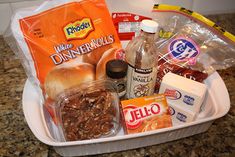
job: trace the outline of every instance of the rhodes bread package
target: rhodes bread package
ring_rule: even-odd
[[[51,1],[47,0],[37,8],[32,8],[20,10],[15,14],[12,20],[11,27],[12,32],[20,49],[19,55],[21,56],[23,64],[29,77],[39,86],[44,96],[45,104],[52,104],[58,95],[65,90],[82,83],[104,78],[105,76],[105,64],[111,59],[123,59],[123,53],[120,42],[117,35],[108,10],[104,0],[67,0]]]

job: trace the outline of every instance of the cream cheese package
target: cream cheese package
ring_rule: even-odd
[[[194,112],[184,109],[177,105],[169,104],[168,103],[170,112],[171,113],[173,126],[175,126],[191,122],[195,120],[197,115],[197,114],[198,113]]]
[[[180,119],[180,117],[175,116],[184,122],[189,122],[195,119],[195,114],[198,114],[205,97],[207,90],[207,86],[204,84],[185,78],[176,74],[171,73],[167,73],[163,78],[163,80],[160,87],[159,93],[164,93],[167,98],[167,102],[171,105],[178,111],[181,111],[178,113],[182,115]],[[185,120],[187,119],[183,112],[190,115],[188,119],[190,120]]]
[[[183,77],[176,74],[171,73],[167,73],[163,78],[163,80],[160,87],[159,93],[164,93],[166,94],[168,103],[172,104],[176,104],[182,108],[184,108],[190,111],[197,112],[199,112],[201,105],[203,102],[207,89],[206,85],[189,79]]]

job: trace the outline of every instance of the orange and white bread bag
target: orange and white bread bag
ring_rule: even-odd
[[[123,59],[123,53],[120,49],[121,45],[117,35],[104,0],[47,0],[41,6],[34,8],[29,8],[17,11],[12,19],[11,26],[11,30],[20,50],[18,54],[20,55],[27,74],[30,79],[40,87],[45,99],[54,100],[60,93],[67,89],[82,83],[104,78],[105,74],[99,69],[102,69],[104,63],[111,59]],[[106,53],[110,53],[111,52],[114,54],[109,57],[101,57]]]

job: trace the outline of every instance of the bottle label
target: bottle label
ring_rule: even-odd
[[[151,95],[154,93],[154,89],[156,78],[156,70],[155,72],[154,68],[144,69],[139,69],[135,68],[129,64],[128,67],[127,75],[128,79],[127,84],[127,97],[130,98],[141,97]]]
[[[124,83],[118,83],[117,86],[118,93],[119,97],[123,97],[126,93],[126,84]]]

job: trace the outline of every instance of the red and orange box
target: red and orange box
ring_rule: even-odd
[[[128,134],[137,133],[154,130],[162,128],[172,127],[172,122],[171,115],[169,111],[169,108],[165,97],[164,94],[156,94],[156,95],[138,98],[127,100],[122,101],[121,103],[123,114],[123,118],[125,122],[125,132]]]

